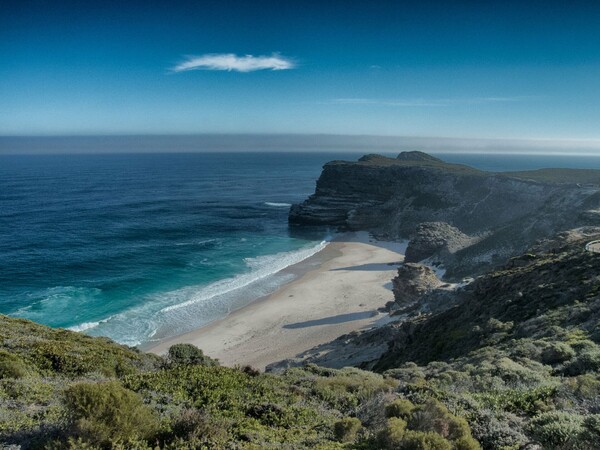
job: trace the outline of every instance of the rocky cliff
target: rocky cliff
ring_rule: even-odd
[[[398,309],[393,314],[397,320],[378,327],[349,334],[301,356],[311,363],[333,367],[351,364],[381,372],[400,381],[398,391],[410,399],[431,395],[443,401],[450,409],[460,411],[468,418],[474,436],[485,450],[528,449],[597,449],[600,436],[600,254],[587,250],[586,243],[600,239],[600,227],[585,227],[567,231],[539,242],[526,253],[512,258],[503,265],[479,277],[466,286],[450,286],[434,282],[432,271],[425,266],[409,263],[401,267],[394,281]]]
[[[325,164],[314,194],[301,204],[291,206],[289,218],[291,224],[332,226],[352,230],[365,230],[392,238],[407,238],[414,234],[418,226],[425,222],[443,222],[474,239],[462,239],[465,247],[453,248],[452,257],[442,260],[448,267],[448,275],[455,278],[481,272],[488,266],[501,263],[511,256],[519,253],[537,240],[574,227],[600,223],[600,217],[596,212],[600,207],[600,171],[567,169],[547,169],[536,171],[504,173],[485,172],[464,165],[450,164],[421,152],[403,152],[396,159],[368,154],[356,162],[335,161]]]

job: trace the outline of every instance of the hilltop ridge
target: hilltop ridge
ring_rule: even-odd
[[[421,161],[444,162],[440,159],[432,156],[424,152],[418,151],[403,151],[395,158],[398,160]]]
[[[536,171],[497,173],[482,171],[465,165],[449,163],[421,152],[404,152],[394,158],[371,154],[354,161],[335,161],[325,164],[313,195],[290,209],[289,220],[292,225],[320,225],[352,230],[364,230],[393,239],[410,239],[420,224],[427,222],[446,223],[472,238],[464,248],[455,248],[452,254],[437,255],[447,268],[449,276],[457,278],[485,270],[524,250],[535,241],[564,230],[596,223],[600,206],[600,170],[544,169]]]
[[[397,159],[368,154],[357,162],[327,163],[314,196],[295,210],[313,221],[347,228],[359,227],[391,236],[410,236],[405,263],[399,266],[391,283],[394,299],[381,310],[390,314],[379,327],[353,332],[305,353],[299,361],[282,361],[269,368],[280,373],[263,373],[251,367],[224,367],[191,344],[173,344],[165,356],[152,355],[100,338],[59,329],[55,330],[26,320],[0,316],[0,446],[17,449],[164,450],[290,448],[377,450],[413,449],[430,450],[585,450],[595,448],[600,440],[600,254],[589,251],[586,244],[600,240],[600,226],[565,228],[575,223],[598,223],[598,187],[553,181],[549,183],[488,173],[410,152]],[[462,272],[481,275],[456,284],[440,281],[432,264],[444,263],[453,277]]]

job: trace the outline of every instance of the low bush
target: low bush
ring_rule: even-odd
[[[452,450],[452,444],[440,435],[434,432],[426,432],[407,430],[404,434],[402,439],[401,448],[404,450]]]
[[[404,399],[398,399],[393,402],[385,406],[385,413],[386,417],[391,418],[393,417],[405,419],[405,420],[409,418],[415,409],[415,405],[408,400]]]
[[[176,344],[170,347],[167,354],[167,360],[169,364],[173,366],[182,365],[197,365],[212,366],[217,365],[217,361],[205,355],[202,350],[191,344],[182,343],[180,344]]]
[[[361,429],[362,425],[359,419],[352,417],[347,417],[335,422],[333,430],[336,439],[341,442],[351,442],[355,441],[358,431]]]
[[[510,413],[493,411],[486,409],[479,409],[474,412],[470,418],[470,426],[473,435],[484,448],[489,449],[509,449],[518,448],[530,440],[522,431],[523,425],[522,419]]]
[[[31,373],[31,369],[27,365],[21,358],[6,351],[0,350],[0,379],[10,378],[14,378],[16,379],[25,377]]]
[[[143,404],[141,397],[135,393],[121,386],[117,381],[101,383],[78,383],[71,386],[64,392],[64,401],[72,422],[74,435],[90,443],[103,446],[119,441],[126,442],[132,439],[148,439],[158,430],[159,424],[151,410]]]
[[[593,347],[583,349],[564,369],[565,374],[573,376],[579,375],[591,372],[596,372],[600,371],[600,346],[593,344]]]
[[[346,368],[341,370],[330,372],[331,375],[317,378],[311,382],[313,392],[333,407],[347,413],[352,412],[361,403],[383,392],[389,392],[398,384],[395,380],[387,378],[377,374],[356,369]]]
[[[562,363],[571,359],[575,356],[576,353],[571,346],[565,343],[561,342],[557,342],[549,344],[543,351],[541,355],[543,363],[551,365]]]
[[[453,450],[481,450],[481,446],[473,437],[469,436],[463,436],[454,442]]]
[[[224,443],[227,439],[227,431],[204,412],[195,408],[184,408],[181,412],[174,420],[171,427],[172,433],[175,437],[184,441],[205,444],[213,444]]]
[[[379,438],[380,444],[383,448],[390,449],[398,448],[402,443],[403,437],[406,431],[407,427],[407,422],[400,418],[391,417],[393,418],[388,419],[387,424],[383,431],[380,434]]]
[[[531,420],[528,427],[533,437],[542,444],[544,448],[552,449],[559,448],[566,448],[572,444],[575,446],[581,434],[584,430],[583,425],[584,418],[581,415],[564,412],[549,412],[540,415]]]
[[[450,440],[456,440],[466,436],[470,436],[470,430],[466,421],[449,413],[448,409],[438,401],[431,399],[424,404],[417,407],[413,412],[408,422],[409,428],[418,431],[433,431]]]
[[[584,420],[583,423],[584,430],[582,435],[582,439],[587,446],[592,447],[600,443],[600,414],[595,414],[587,416]]]
[[[386,406],[386,413],[391,415],[384,429],[379,436],[379,445],[386,449],[444,450],[448,449],[463,450],[481,450],[480,444],[472,437],[469,426],[465,419],[456,416],[450,413],[446,407],[437,400],[431,399],[422,404],[416,405],[407,400],[399,399]]]

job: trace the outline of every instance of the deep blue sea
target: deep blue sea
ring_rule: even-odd
[[[287,215],[290,204],[302,201],[312,193],[323,164],[332,159],[358,159],[359,153],[188,153],[182,154],[0,155],[0,313],[26,318],[55,327],[64,327],[94,335],[104,335],[129,345],[136,345],[188,331],[222,317],[231,311],[275,290],[294,276],[282,269],[306,258],[322,248],[329,234],[329,230],[313,230],[307,234],[288,228]],[[555,167],[600,168],[600,157],[524,156],[437,154],[444,159],[494,171]]]

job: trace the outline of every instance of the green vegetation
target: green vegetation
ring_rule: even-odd
[[[600,257],[584,250],[584,240],[569,244],[553,243],[548,251],[537,251],[512,260],[504,267],[479,278],[457,295],[459,299],[454,307],[436,316],[422,317],[399,328],[392,348],[375,365],[376,370],[400,381],[399,392],[414,402],[433,397],[446,405],[451,411],[467,420],[474,436],[485,449],[504,449],[517,448],[529,442],[537,442],[547,449],[590,449],[599,444],[596,424],[600,419]],[[408,404],[397,401],[386,410],[388,416],[406,420],[411,412]]]
[[[361,427],[361,423],[359,419],[351,417],[347,417],[337,421],[334,425],[334,434],[337,440],[344,442],[352,442],[356,440],[357,434]]]
[[[85,441],[105,447],[114,442],[120,441],[125,443],[139,439],[147,439],[153,436],[159,428],[159,424],[152,410],[143,404],[142,398],[135,393],[125,388],[115,381],[101,383],[79,383],[71,385],[64,393],[64,402],[72,424],[72,433]]]
[[[469,426],[465,420],[450,413],[446,407],[437,400],[430,398],[424,404],[416,405],[405,399],[398,399],[386,407],[386,414],[390,417],[385,427],[379,436],[379,443],[382,448],[393,450],[398,448],[405,449],[413,449],[450,450],[455,449],[476,450],[481,448],[478,442],[472,438]]]
[[[182,344],[176,344],[170,347],[167,353],[167,357],[166,357],[168,364],[172,366],[183,365],[205,365],[209,366],[218,365],[217,361],[205,356],[202,350],[190,344],[180,343]]]
[[[60,329],[55,330],[26,320],[18,319],[12,319],[0,315],[0,336],[1,348],[0,361],[4,364],[10,364],[3,355],[7,353],[22,360],[30,372],[35,372],[42,376],[52,375],[58,373],[68,377],[76,377],[95,372],[99,376],[110,377],[121,376],[125,374],[139,371],[152,370],[162,363],[162,359],[150,354],[145,354],[124,346],[118,345],[106,338],[95,338],[82,334]]]
[[[485,176],[489,173],[471,167],[466,165],[449,163],[421,152],[410,152],[425,155],[414,159],[408,159],[392,158],[374,154],[363,156],[358,162],[336,161],[329,162],[328,165],[345,164],[355,164],[371,166],[386,167],[394,166],[395,167],[425,167],[440,170],[458,175],[464,175]]]
[[[183,343],[172,347],[164,358],[143,353],[103,338],[94,338],[64,330],[54,330],[31,322],[0,316],[0,445],[19,445],[24,449],[133,449],[324,449],[515,450],[531,442],[545,449],[572,450],[596,448],[600,439],[600,256],[584,251],[582,241],[534,252],[510,261],[505,267],[479,278],[459,293],[454,307],[436,315],[422,315],[402,325],[392,325],[390,350],[371,365],[377,372],[348,368],[337,370],[310,365],[277,374],[262,373],[250,367],[225,368],[193,346]]]
[[[54,330],[23,320],[0,317],[2,338],[0,353],[0,443],[21,445],[23,449],[177,449],[348,448],[364,445],[379,431],[376,424],[361,425],[361,417],[370,417],[372,410],[383,411],[382,399],[395,397],[396,381],[381,375],[352,368],[340,370],[325,369],[315,366],[289,370],[282,375],[262,374],[251,368],[223,368],[195,347],[188,345],[174,345],[164,358],[148,355],[101,338],[94,338],[63,330]]]
[[[365,155],[356,163],[341,161],[334,161],[328,164],[355,164],[384,167],[396,166],[401,167],[423,167],[441,170],[445,172],[459,175],[488,176],[490,172],[479,170],[466,165],[449,163],[422,152],[403,152],[396,159],[376,154]],[[600,185],[600,170],[590,169],[549,168],[535,170],[497,173],[500,176],[514,178],[523,180],[554,184],[584,184]]]
[[[546,169],[541,169],[528,171],[510,172],[503,173],[504,175],[525,180],[531,180],[544,183],[567,184],[575,184],[573,183],[600,185],[600,171],[596,169],[576,169],[554,168],[548,168]]]

